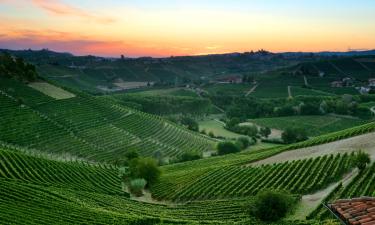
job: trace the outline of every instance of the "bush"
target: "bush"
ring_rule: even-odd
[[[182,154],[178,159],[179,162],[191,161],[195,160],[200,159],[202,158],[202,154],[195,152],[186,152]]]
[[[147,183],[147,181],[146,180],[141,178],[142,179],[137,179],[131,180],[129,184],[129,188],[130,192],[134,194],[139,197],[143,195],[143,190],[145,187]]]
[[[193,119],[189,117],[184,117],[182,118],[181,119],[181,124],[185,125],[187,128],[193,131],[197,131],[198,133],[199,129],[199,126],[197,122]]]
[[[264,190],[266,191],[259,192],[256,196],[253,204],[251,207],[250,213],[254,216],[263,221],[276,221],[286,216],[286,214],[290,211],[292,207],[295,202],[295,198],[292,197],[289,193],[272,190]]]
[[[369,164],[371,161],[369,154],[366,153],[362,151],[359,151],[356,155],[355,160],[354,158],[354,163],[356,167],[360,170],[364,170],[366,168],[367,164]]]
[[[250,139],[246,137],[239,137],[236,142],[236,144],[240,150],[243,150],[247,148],[251,145],[254,145],[256,142],[256,138],[255,141],[252,137],[252,139]]]
[[[263,127],[260,129],[260,133],[263,137],[268,138],[268,137],[271,133],[271,129],[268,127]]]
[[[303,141],[308,139],[306,132],[304,129],[294,128],[287,128],[282,134],[282,140],[287,144]]]
[[[240,150],[234,143],[230,142],[220,142],[217,146],[218,153],[219,155],[223,155],[233,153],[240,152]]]
[[[142,178],[146,180],[147,182],[147,186],[151,186],[152,184],[156,183],[159,178],[161,174],[161,172],[155,159],[151,158],[136,158],[136,159],[131,160],[129,170],[130,168],[130,174],[132,178]]]
[[[210,132],[208,133],[209,137],[214,138],[215,136],[213,132],[212,131],[208,131]]]

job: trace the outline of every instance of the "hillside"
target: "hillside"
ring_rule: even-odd
[[[257,83],[207,84],[198,87],[162,87],[115,94],[95,95],[87,92],[79,77],[77,86],[41,76],[25,80],[27,73],[21,76],[0,76],[0,224],[129,224],[141,225],[174,224],[285,225],[325,225],[330,213],[319,204],[335,199],[362,196],[375,196],[374,165],[372,161],[361,172],[357,168],[357,151],[361,149],[374,159],[373,141],[375,126],[371,112],[375,95],[342,95],[327,82],[342,75],[330,74],[320,77],[306,69],[308,65],[315,68],[321,62],[311,61],[282,69],[256,75]],[[297,203],[284,219],[271,223],[262,222],[248,212],[256,205],[258,194],[269,189],[288,192]],[[308,130],[309,138],[305,141],[273,143],[264,143],[259,133],[254,135],[237,133],[228,130],[232,120],[237,124],[255,124],[283,130],[290,126]],[[155,181],[143,185],[141,196],[137,196],[132,189],[132,181],[147,181],[144,176],[134,177],[134,170],[151,173],[152,162],[160,173]],[[239,146],[237,137],[245,137],[255,143],[236,153],[220,155],[218,142],[231,142],[235,147]],[[29,52],[40,70],[45,62],[54,57],[60,65],[47,65],[56,68],[76,57],[66,54],[52,53],[45,50],[46,58],[33,58],[34,52]],[[210,128],[223,137],[193,131],[168,119],[187,117],[201,126],[197,130]],[[353,66],[346,67],[354,58],[324,60],[339,66],[348,72]],[[315,79],[320,85],[303,85],[305,78],[309,81]],[[202,60],[206,58],[185,57],[179,60]],[[240,56],[218,55],[217,63],[224,57],[244,57]],[[112,63],[130,63],[131,59],[123,59]],[[145,168],[140,167],[142,160],[148,160]],[[359,78],[353,79],[356,85],[361,83]]]
[[[24,58],[35,65],[40,75],[46,79],[59,83],[64,86],[88,91],[94,93],[103,93],[123,90],[135,86],[147,87],[147,84],[155,82],[160,85],[179,85],[198,81],[201,82],[207,82],[212,79],[229,76],[242,76],[250,71],[255,72],[262,72],[290,66],[306,60],[311,59],[308,55],[298,56],[287,56],[285,57],[281,54],[276,54],[265,51],[242,53],[235,53],[216,55],[157,58],[146,57],[142,58],[105,58],[93,56],[76,56],[66,53],[58,53],[47,50],[36,51],[26,50],[22,51],[0,50]]]
[[[187,151],[195,151],[199,152],[210,151],[213,147],[214,142],[205,137],[178,126],[161,118],[119,105],[114,102],[99,99],[79,92],[75,93],[75,97],[57,100],[31,88],[20,82],[1,78],[0,87],[0,110],[1,114],[0,127],[0,140],[6,142],[48,153],[74,158],[81,158],[92,161],[101,162],[121,162],[127,152],[134,150],[145,156],[152,156],[158,151],[165,159],[176,157]]]

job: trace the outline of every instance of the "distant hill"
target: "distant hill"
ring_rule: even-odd
[[[321,52],[317,53],[301,52],[274,53],[262,50],[256,52],[234,53],[197,56],[185,56],[162,58],[153,58],[149,57],[135,58],[107,58],[88,55],[89,56],[75,56],[69,53],[60,53],[51,51],[46,49],[37,51],[29,50],[21,50],[17,51],[0,49],[0,52],[8,52],[13,55],[21,57],[35,65],[39,73],[42,77],[51,81],[57,82],[61,85],[72,88],[84,90],[94,93],[103,93],[123,90],[128,88],[141,87],[146,87],[152,85],[167,85],[172,86],[193,83],[207,83],[211,80],[217,79],[221,77],[231,77],[235,76],[239,77],[250,74],[263,74],[267,72],[290,67],[301,63],[318,62],[335,59],[336,58],[375,55],[375,50],[369,51],[333,52]]]

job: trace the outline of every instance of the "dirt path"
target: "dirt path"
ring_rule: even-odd
[[[358,150],[363,150],[371,155],[372,160],[375,160],[375,132],[357,136],[350,138],[329,143],[310,147],[294,150],[283,152],[274,156],[249,164],[252,165],[256,165],[269,164],[283,162],[292,160],[303,159],[312,157],[316,157],[329,154],[339,153],[352,152]]]
[[[245,95],[245,97],[246,97],[255,91],[255,89],[260,85],[258,84],[257,84],[251,88]]]
[[[341,182],[344,187],[348,185],[353,178],[358,174],[358,170],[354,169],[343,177],[341,180],[328,186],[328,187],[322,190],[320,190],[312,194],[307,195],[303,195],[301,201],[297,207],[297,209],[293,215],[291,217],[294,219],[298,220],[302,220],[306,219],[306,216],[310,214],[319,204],[321,204],[322,200],[334,190],[340,183]]]
[[[287,87],[288,91],[288,97],[290,98],[294,98],[292,97],[291,86],[289,86]]]

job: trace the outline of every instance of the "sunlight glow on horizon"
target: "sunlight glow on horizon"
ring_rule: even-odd
[[[222,0],[214,1],[210,0],[202,1],[160,0],[149,2],[143,0],[135,2],[127,0],[85,1],[41,0],[0,0],[0,48],[21,49],[39,49],[46,48],[57,51],[70,52],[79,55],[88,54],[106,56],[151,56],[192,55],[249,51],[263,49],[275,52],[296,51],[346,51],[349,47],[353,48],[370,49],[375,48],[375,2],[368,0],[331,0],[329,4],[322,0],[309,1],[305,0],[257,0],[247,1],[239,0],[235,2]]]

